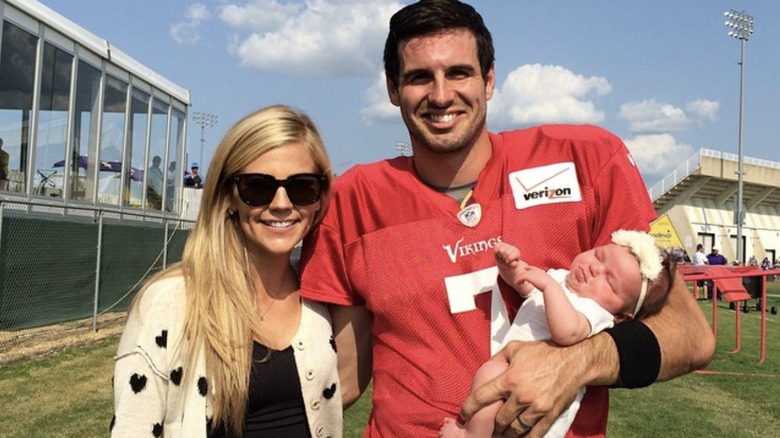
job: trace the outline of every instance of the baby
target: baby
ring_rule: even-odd
[[[675,266],[666,253],[659,249],[650,235],[639,231],[617,230],[612,235],[612,243],[583,252],[574,258],[569,270],[550,270],[546,272],[523,261],[519,249],[504,242],[495,245],[495,256],[501,277],[525,298],[501,346],[513,340],[551,340],[560,345],[571,345],[614,325],[614,323],[633,318],[640,319],[656,313],[660,310],[673,283]],[[497,402],[481,410],[463,425],[450,418],[445,419],[439,438],[488,438],[492,436],[495,416],[502,403]],[[544,437],[564,437],[574,419],[586,388],[581,388],[577,397],[570,407],[562,413]],[[508,365],[503,361],[489,360],[478,369],[472,383],[472,390],[489,381],[505,370]]]

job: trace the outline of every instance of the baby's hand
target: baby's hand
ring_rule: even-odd
[[[538,289],[544,291],[548,285],[556,281],[544,270],[534,266],[528,266],[524,272],[518,273],[517,277],[517,281],[522,282],[528,282]]]
[[[521,254],[518,248],[514,246],[504,242],[499,242],[494,247],[496,262],[500,265],[504,265],[512,267],[516,266],[518,261],[520,260]]]

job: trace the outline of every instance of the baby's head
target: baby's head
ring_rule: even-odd
[[[634,319],[640,319],[650,316],[659,312],[663,306],[674,281],[676,266],[673,260],[671,260],[668,253],[660,249],[655,243],[654,239],[648,234],[643,232],[627,230],[619,230],[612,233],[612,242],[617,245],[627,247],[630,253],[638,261],[640,274],[642,278],[640,290],[632,314]]]

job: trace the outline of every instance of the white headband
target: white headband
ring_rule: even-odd
[[[649,281],[655,280],[658,276],[662,269],[661,255],[653,237],[646,233],[637,231],[627,230],[618,230],[612,233],[612,242],[618,245],[627,247],[630,251],[639,261],[640,272],[643,278],[640,294],[633,314],[636,315],[640,310],[645,298]]]

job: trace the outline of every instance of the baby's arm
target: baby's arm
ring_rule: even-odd
[[[529,265],[520,258],[521,254],[518,248],[504,242],[498,242],[494,248],[496,261],[499,272],[505,282],[515,288],[522,297],[526,297],[533,290],[534,286],[518,277],[527,270]]]
[[[560,284],[542,270],[531,266],[524,273],[519,276],[518,280],[523,281],[527,284],[532,284],[543,293],[547,323],[552,339],[561,346],[572,345],[585,339],[592,333],[590,324],[583,314],[575,309],[571,302],[567,297]]]

